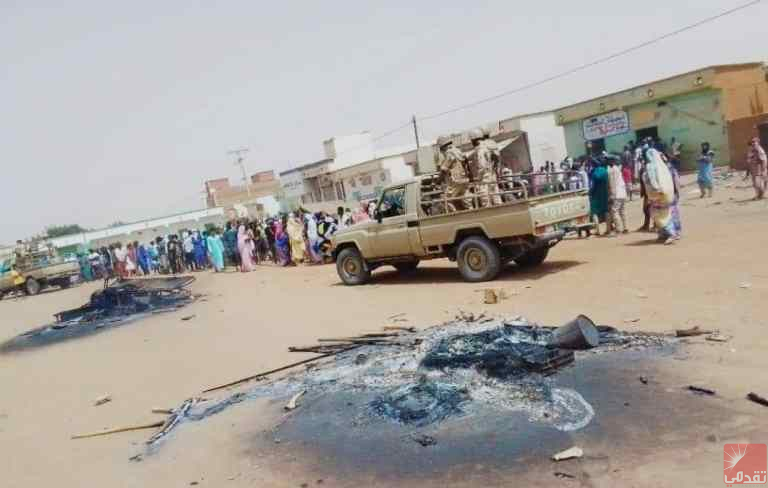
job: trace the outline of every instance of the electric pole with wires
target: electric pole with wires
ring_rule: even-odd
[[[242,174],[247,193],[249,197],[251,196],[250,183],[244,161],[245,159],[244,155],[249,152],[249,148],[244,147],[237,149],[228,151],[228,154],[236,156],[235,165],[240,167]]]

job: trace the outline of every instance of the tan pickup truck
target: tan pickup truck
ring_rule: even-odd
[[[471,185],[470,203],[464,198],[448,198],[438,174],[421,176],[406,182],[389,186],[383,192],[376,209],[375,220],[354,225],[337,233],[333,238],[333,252],[339,277],[346,285],[360,285],[370,280],[372,270],[383,265],[391,265],[403,273],[413,272],[421,260],[447,258],[457,262],[462,277],[469,283],[494,280],[504,265],[512,261],[523,267],[539,265],[546,259],[549,249],[563,239],[567,231],[588,225],[589,203],[586,189],[574,189],[567,176],[526,174],[510,177],[493,190],[496,201],[482,202],[476,185]]]
[[[28,295],[35,295],[45,288],[52,286],[57,286],[61,288],[67,288],[80,276],[80,268],[77,260],[67,260],[60,256],[51,256],[46,252],[35,252],[27,255],[22,259],[11,256],[0,262],[0,299],[4,295],[13,291],[22,291]],[[14,282],[11,270],[14,265],[24,280],[23,285],[17,286]]]

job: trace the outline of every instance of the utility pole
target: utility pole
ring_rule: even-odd
[[[417,149],[421,148],[420,147],[419,136],[417,124],[417,120],[415,115],[413,115],[412,119],[412,123],[413,125],[416,144]]]
[[[244,161],[244,155],[249,152],[249,148],[244,147],[244,148],[235,149],[235,150],[228,151],[228,154],[236,156],[235,165],[240,167],[242,172],[243,178],[247,193],[249,197],[251,196],[250,183],[249,178],[248,180],[247,172]]]

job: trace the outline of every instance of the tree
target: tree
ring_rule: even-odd
[[[50,226],[45,229],[48,238],[53,238],[82,233],[88,230],[77,224],[71,224],[69,225],[62,225]]]

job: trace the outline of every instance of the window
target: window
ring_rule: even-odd
[[[365,175],[361,177],[361,184],[365,186],[368,186],[372,184],[372,179],[370,175]]]
[[[385,183],[387,179],[387,175],[386,172],[381,172],[380,175],[380,182]]]
[[[382,218],[386,218],[404,215],[406,211],[405,191],[406,191],[405,187],[399,187],[387,190],[382,196],[378,206],[378,211]]]
[[[350,187],[352,188],[356,188],[356,182],[354,178],[351,178],[349,181]]]

